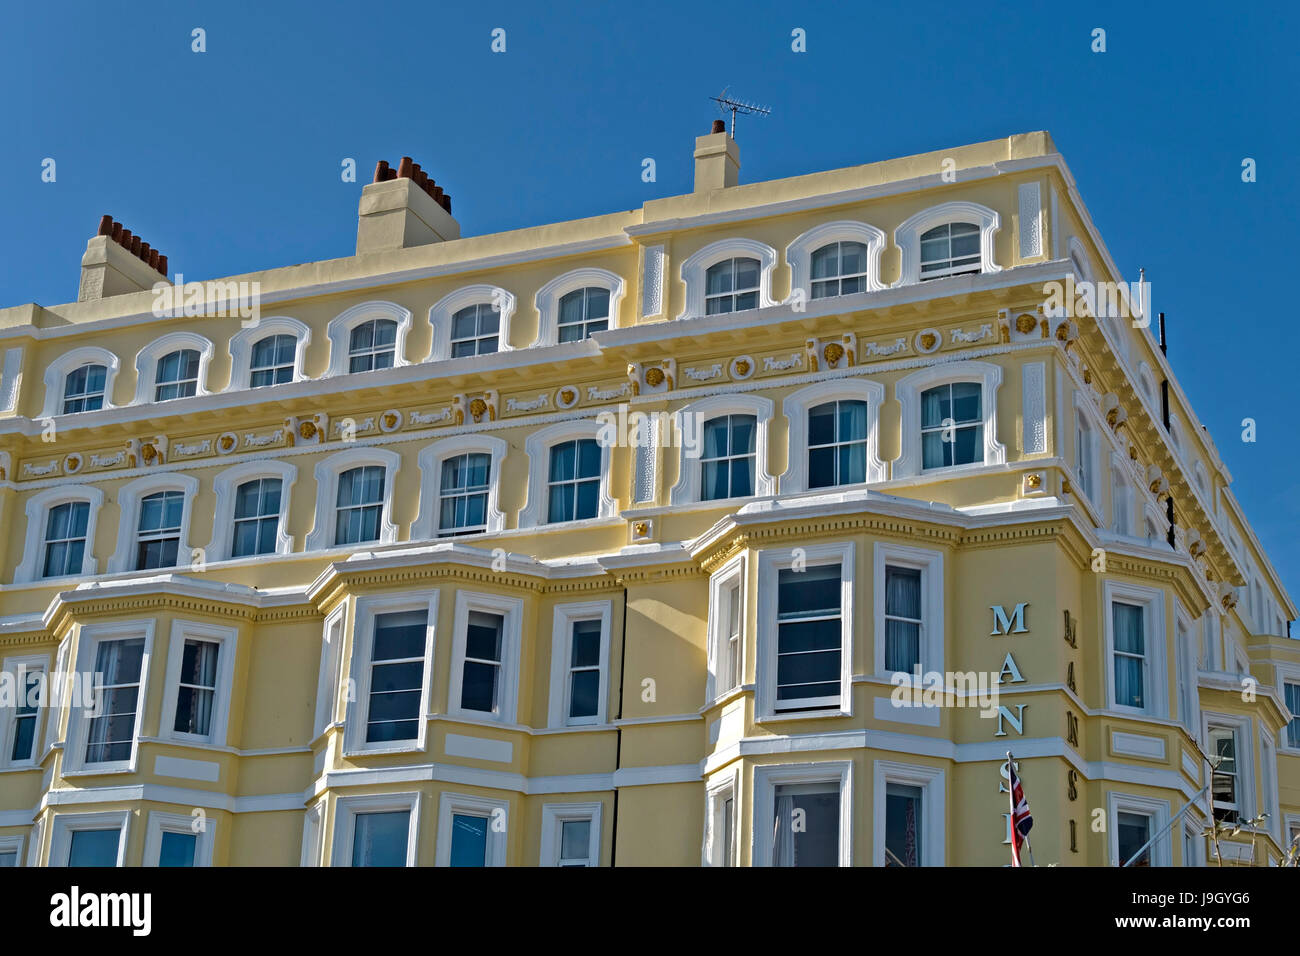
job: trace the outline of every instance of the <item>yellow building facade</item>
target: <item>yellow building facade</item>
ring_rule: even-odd
[[[696,140],[694,193],[595,218],[462,239],[447,197],[410,164],[380,168],[361,196],[356,255],[160,292],[167,264],[109,220],[87,247],[77,303],[0,309],[0,691],[0,865],[1002,865],[1010,860],[1006,754],[1013,753],[1031,805],[1036,864],[1111,866],[1139,851],[1149,865],[1277,864],[1300,826],[1300,643],[1288,637],[1293,605],[1229,490],[1231,477],[1161,354],[1145,298],[1123,282],[1048,135],[1042,132],[863,166],[741,186],[737,143],[719,130]]]

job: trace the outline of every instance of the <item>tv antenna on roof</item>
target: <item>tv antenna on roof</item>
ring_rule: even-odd
[[[765,116],[771,114],[771,109],[751,103],[728,97],[729,87],[724,89],[719,96],[711,97],[718,105],[720,112],[731,111],[731,138],[735,140],[736,114]]]

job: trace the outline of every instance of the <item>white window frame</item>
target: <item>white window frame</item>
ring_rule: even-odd
[[[1112,533],[1125,537],[1132,537],[1134,533],[1134,525],[1138,512],[1136,491],[1131,474],[1123,459],[1118,453],[1112,452],[1110,460],[1110,519],[1109,526]],[[1121,498],[1126,506],[1128,520],[1125,528],[1119,530],[1115,527],[1119,517],[1119,506]]]
[[[24,837],[21,833],[17,835],[0,837],[0,854],[12,852],[15,853],[15,858],[14,869],[28,865],[25,861],[23,851]]]
[[[177,491],[182,493],[183,503],[176,564],[173,568],[141,569],[140,574],[164,574],[189,568],[194,558],[189,536],[194,501],[200,485],[196,477],[178,472],[145,475],[128,482],[118,490],[117,497],[120,507],[117,543],[116,550],[108,561],[109,573],[124,573],[135,572],[141,503],[145,497],[158,492]]]
[[[16,760],[12,758],[18,720],[17,707],[4,707],[0,714],[0,766],[11,769],[39,767],[43,753],[42,743],[47,712],[51,712],[51,679],[49,654],[33,654],[5,657],[3,663],[3,672],[13,676],[15,691],[20,694],[25,694],[26,686],[25,675],[23,680],[19,680],[20,672],[24,675],[38,672],[44,675],[44,682],[41,688],[41,698],[35,711],[31,753],[27,759]]]
[[[741,857],[740,823],[742,819],[741,802],[741,772],[739,766],[716,776],[714,780],[706,783],[705,823],[701,862],[701,866],[718,867],[739,867]],[[730,859],[725,859],[725,805],[728,798],[732,799],[732,846]]]
[[[564,528],[581,527],[585,522],[602,521],[617,517],[618,507],[610,489],[610,471],[611,445],[601,441],[602,425],[595,419],[581,419],[557,423],[530,433],[525,441],[525,454],[529,463],[525,505],[519,512],[517,524],[518,528]],[[592,438],[598,442],[601,455],[597,514],[595,518],[553,523],[546,521],[549,499],[549,466],[551,449],[558,443]],[[489,527],[492,527],[491,513],[496,504],[494,492],[498,483],[494,479],[492,492],[489,496]],[[432,480],[440,486],[441,464],[437,461],[438,475]],[[437,488],[431,501],[437,502]],[[429,477],[422,463],[422,472]],[[494,468],[498,461],[494,453]]]
[[[233,557],[234,516],[238,489],[243,484],[261,478],[279,479],[281,483],[279,520],[274,554],[280,555],[292,553],[293,537],[288,530],[288,518],[291,493],[297,477],[297,467],[287,461],[272,459],[258,459],[234,466],[217,474],[213,482],[216,501],[213,511],[213,527],[212,538],[206,549],[206,558],[208,563],[226,560],[256,560],[269,555]]]
[[[1235,735],[1235,761],[1236,765],[1238,822],[1242,822],[1256,815],[1257,798],[1255,782],[1256,769],[1254,751],[1254,724],[1252,718],[1248,716],[1203,711],[1201,717],[1201,731],[1207,755],[1214,756],[1209,749],[1210,729],[1224,729],[1233,731]],[[1207,803],[1213,812],[1213,791],[1206,794]],[[1206,783],[1210,782],[1213,770],[1206,768]]]
[[[86,762],[87,736],[91,720],[88,710],[74,701],[69,708],[69,724],[64,752],[63,775],[99,775],[117,772],[135,772],[138,764],[145,712],[149,704],[150,670],[152,665],[155,621],[147,620],[81,625],[78,636],[77,672],[93,676],[98,647],[101,642],[144,638],[142,657],[130,758],[122,761]]]
[[[608,720],[612,602],[606,600],[556,605],[553,612],[550,682],[548,700],[548,727],[604,725]],[[597,714],[590,717],[569,717],[571,686],[572,628],[575,623],[584,620],[599,620],[601,624],[599,660],[599,684]]]
[[[412,312],[392,302],[376,300],[361,303],[346,310],[331,320],[327,327],[327,335],[330,345],[330,358],[325,377],[336,377],[348,375],[350,362],[350,341],[352,330],[366,321],[382,319],[396,322],[393,369],[411,364],[406,357],[406,341],[413,323]]]
[[[318,867],[323,865],[323,848],[324,826],[327,798],[318,800],[305,810],[300,864],[302,868],[310,867]]]
[[[855,378],[839,378],[809,385],[786,396],[782,404],[782,411],[788,421],[787,466],[779,481],[781,494],[795,494],[809,492],[808,415],[811,409],[831,401],[863,401],[867,403],[866,468],[866,485],[881,482],[888,478],[888,467],[880,457],[880,411],[885,399],[885,386],[873,381]],[[855,485],[838,485],[810,490],[816,494],[830,494]]]
[[[882,867],[886,865],[886,788],[889,783],[918,787],[922,794],[921,820],[919,821],[921,841],[920,867],[946,867],[946,775],[944,769],[877,759],[873,761],[873,852],[872,865]]]
[[[1300,696],[1300,664],[1293,664],[1282,662],[1275,662],[1276,683],[1284,708],[1286,704],[1286,688],[1288,684],[1296,687]],[[1281,729],[1278,744],[1279,752],[1284,755],[1300,755],[1300,739],[1295,746],[1290,743],[1289,722]],[[1300,712],[1296,712],[1291,717],[1300,717]]]
[[[985,206],[967,201],[950,201],[922,210],[901,223],[894,231],[894,242],[901,252],[900,278],[892,285],[898,287],[917,284],[921,281],[920,272],[921,265],[920,236],[929,230],[947,223],[966,222],[974,223],[980,230],[980,274],[996,273],[1003,268],[995,261],[995,235],[1001,226],[999,212]]]
[[[63,637],[58,646],[55,661],[55,669],[52,676],[58,677],[63,686],[57,688],[53,679],[48,688],[51,699],[51,707],[46,715],[45,735],[42,750],[43,754],[48,752],[54,745],[58,736],[62,715],[69,711],[69,721],[71,708],[67,706],[69,696],[65,691],[73,640],[70,635]],[[58,706],[53,706],[56,701]]]
[[[1263,829],[1278,841],[1282,841],[1281,824],[1279,809],[1279,770],[1277,757],[1278,751],[1273,736],[1261,727],[1259,735],[1260,751],[1260,788],[1262,792],[1258,799],[1256,815],[1266,814]]]
[[[535,305],[538,316],[538,334],[531,347],[544,347],[558,344],[560,300],[569,293],[590,287],[603,288],[609,292],[609,310],[608,329],[612,330],[617,327],[618,308],[625,293],[625,282],[623,278],[608,270],[592,267],[586,267],[569,271],[547,282],[536,294]]]
[[[1199,712],[1199,649],[1198,632],[1190,615],[1175,597],[1174,604],[1175,686],[1178,702],[1179,722],[1195,740],[1200,725]]]
[[[207,385],[210,362],[214,351],[214,345],[209,339],[196,333],[178,331],[165,335],[142,348],[136,357],[137,386],[132,406],[155,404],[157,365],[160,359],[177,350],[190,349],[198,352],[199,358],[195,395],[187,397],[194,398],[212,394]],[[175,401],[184,399],[170,399]]]
[[[313,724],[313,744],[330,728],[339,724],[338,713],[343,646],[346,638],[347,604],[345,600],[329,613],[323,625],[315,712]]]
[[[71,350],[57,357],[44,369],[44,403],[40,417],[48,419],[62,416],[67,378],[70,374],[85,365],[92,364],[105,366],[104,400],[100,412],[118,407],[112,402],[113,390],[120,367],[120,358],[114,353],[100,347],[86,346]],[[72,414],[82,415],[95,413],[81,412]]]
[[[561,862],[560,855],[562,851],[562,827],[565,822],[590,821],[590,831],[588,857],[593,867],[601,866],[601,820],[603,804],[599,802],[544,804],[542,808],[542,826],[539,865],[543,867],[558,867]]]
[[[1107,793],[1107,809],[1109,822],[1108,849],[1110,866],[1120,866],[1126,861],[1119,859],[1119,825],[1118,816],[1121,811],[1150,817],[1148,839],[1161,833],[1169,823],[1170,811],[1169,801],[1117,792],[1112,790]],[[1157,839],[1148,849],[1152,867],[1172,867],[1172,841],[1168,839]]]
[[[406,867],[416,867],[419,842],[420,795],[417,791],[340,797],[335,804],[332,860],[331,865],[335,867],[350,867],[354,848],[356,817],[361,814],[405,811],[409,813],[406,859]]]
[[[776,263],[777,253],[772,247],[756,240],[739,237],[734,237],[716,241],[705,246],[684,260],[680,268],[680,276],[686,291],[683,310],[676,320],[705,318],[706,273],[710,267],[722,261],[738,257],[757,259],[760,265],[758,304],[756,311],[779,304],[772,298],[772,273]],[[709,317],[734,316],[745,312],[731,312]]]
[[[54,815],[52,824],[50,857],[51,865],[67,867],[69,861],[73,832],[84,830],[104,830],[117,829],[119,834],[116,867],[125,867],[126,850],[129,844],[129,834],[132,814],[130,810],[82,813],[58,813]]]
[[[1206,824],[1202,818],[1189,812],[1183,819],[1182,830],[1184,838],[1182,848],[1182,867],[1200,867],[1205,865],[1205,839],[1203,835]],[[1191,854],[1187,852],[1189,839]]]
[[[173,620],[169,641],[165,690],[159,738],[180,743],[197,743],[220,747],[227,746],[230,710],[238,645],[238,631],[234,628],[187,620]],[[180,676],[185,644],[188,639],[218,644],[218,663],[210,720],[211,732],[205,736],[173,730],[180,689]]]
[[[812,254],[827,245],[838,242],[856,242],[865,245],[866,270],[863,283],[865,292],[883,291],[887,287],[880,278],[880,260],[887,241],[884,231],[868,223],[852,220],[839,220],[818,225],[804,232],[786,247],[785,256],[792,272],[791,291],[802,290],[805,302],[812,302]],[[840,298],[836,296],[827,299]]]
[[[255,345],[270,336],[289,335],[296,339],[295,353],[291,383],[306,380],[305,357],[312,335],[310,327],[297,319],[287,316],[264,317],[251,326],[241,328],[230,340],[228,348],[231,359],[231,370],[229,390],[247,390],[251,388],[251,363]]]
[[[855,598],[855,543],[837,542],[786,549],[766,549],[759,552],[758,583],[757,670],[755,712],[757,722],[841,716],[851,716],[853,712],[852,677],[853,655],[853,628],[857,613]],[[778,571],[793,566],[798,550],[806,568],[838,563],[841,567],[841,669],[840,700],[839,705],[798,712],[776,709],[776,679],[778,644]]]
[[[69,576],[39,577],[44,563],[49,511],[64,503],[85,502],[89,505],[88,511],[85,544],[80,572],[70,577],[81,577],[93,575],[97,572],[97,562],[93,554],[98,516],[103,507],[104,493],[99,487],[91,485],[73,484],[49,487],[29,497],[26,502],[26,528],[23,557],[14,574],[14,583],[67,580]]]
[[[195,817],[151,810],[147,816],[143,863],[144,867],[158,867],[160,862],[163,834],[167,832],[191,834],[196,837],[194,861],[194,867],[212,867],[213,861],[216,822],[210,813],[202,817],[201,830],[194,830]]]
[[[353,617],[353,635],[349,670],[350,686],[355,688],[355,699],[347,702],[346,709],[343,751],[345,756],[381,753],[405,753],[426,751],[428,743],[428,720],[432,706],[432,687],[440,590],[434,588],[426,594],[412,593],[361,596],[356,599]],[[378,615],[405,611],[425,611],[427,615],[421,695],[417,716],[417,736],[415,740],[399,742],[385,741],[367,742],[365,738],[369,711],[375,626]]]
[[[839,850],[839,866],[851,866],[853,849],[853,762],[848,760],[811,763],[762,765],[754,767],[754,806],[751,830],[751,867],[771,867],[773,833],[770,823],[774,818],[775,787],[782,785],[837,784],[840,792]]]
[[[357,550],[396,542],[398,535],[398,526],[391,520],[396,478],[401,466],[401,455],[396,452],[372,446],[362,446],[337,452],[317,462],[314,469],[317,488],[317,496],[314,527],[305,538],[304,551],[329,550],[338,547]],[[338,480],[343,472],[368,465],[385,467],[385,496],[381,511],[380,536],[377,541],[346,545],[335,545],[333,541],[336,523]]]
[[[429,320],[432,330],[432,345],[428,362],[451,361],[452,329],[452,319],[456,313],[470,306],[485,304],[499,306],[499,320],[497,353],[460,357],[454,360],[459,363],[490,360],[492,355],[515,350],[510,341],[513,317],[516,311],[517,301],[513,293],[497,285],[486,283],[480,283],[461,287],[440,299],[429,311]],[[613,307],[611,295],[611,315]]]
[[[515,724],[519,694],[523,604],[522,599],[486,593],[458,590],[456,596],[449,690],[449,716],[510,724]],[[499,706],[496,714],[464,709],[461,705],[468,619],[469,611],[479,611],[503,616],[502,641],[502,659],[500,664],[498,695]]]
[[[710,576],[706,692],[706,707],[722,698],[745,686],[745,653],[747,641],[746,611],[748,591],[748,555],[743,552],[727,562]],[[729,642],[731,625],[729,605],[726,595],[734,587],[739,589],[739,609],[740,619],[738,655],[739,659],[735,668],[739,679],[734,687],[720,688],[724,661],[730,664],[730,656],[726,646]]]
[[[768,455],[770,425],[775,406],[773,400],[757,395],[733,393],[713,396],[687,404],[673,412],[676,435],[694,435],[701,453],[703,448],[704,423],[715,418],[734,414],[755,416],[754,491],[752,495],[737,498],[713,499],[706,503],[710,506],[725,506],[727,502],[770,496],[776,493],[777,481],[771,473]],[[674,505],[702,502],[701,455],[691,457],[684,442],[678,458],[678,478],[670,493],[670,501]],[[689,415],[694,417],[699,425],[685,425]]]
[[[439,530],[442,466],[444,459],[470,453],[488,454],[490,458],[489,482],[486,511],[486,527],[477,533],[494,534],[504,530],[506,516],[500,507],[501,467],[508,450],[505,440],[481,433],[469,433],[438,440],[419,451],[418,461],[421,483],[419,512],[411,527],[410,541],[427,541],[439,539]]]
[[[1083,392],[1076,390],[1073,395],[1075,420],[1074,439],[1074,449],[1075,475],[1081,496],[1099,519],[1102,514],[1100,489],[1101,481],[1102,440],[1105,433],[1101,421],[1091,406],[1088,396]],[[1086,432],[1090,448],[1081,448],[1081,432]]]
[[[893,673],[886,670],[886,570],[888,566],[916,569],[921,572],[922,618],[919,652],[922,673],[931,672],[944,673],[945,608],[944,553],[940,551],[877,541],[873,546],[874,641],[873,658],[875,675],[888,679]]]
[[[1167,719],[1170,714],[1169,700],[1166,623],[1165,594],[1162,590],[1106,580],[1103,589],[1103,608],[1105,643],[1106,707],[1113,712],[1123,714],[1138,714]],[[1117,602],[1138,605],[1143,608],[1144,643],[1145,652],[1144,669],[1144,708],[1139,708],[1120,704],[1116,702],[1114,660],[1115,648],[1112,604]]]
[[[439,816],[434,865],[442,867],[449,866],[451,852],[453,817],[457,814],[488,818],[485,866],[490,867],[503,867],[507,865],[509,828],[509,801],[505,799],[478,797],[444,791],[439,798]],[[503,831],[497,831],[494,827],[495,814],[499,809],[504,826]]]
[[[996,364],[974,361],[952,361],[924,367],[902,378],[895,384],[895,395],[901,406],[902,435],[900,456],[893,462],[892,477],[896,478],[937,475],[944,476],[982,470],[994,465],[1003,465],[1006,461],[1006,447],[997,438],[998,401],[997,396],[1003,377],[1003,369]],[[984,451],[983,462],[922,469],[921,396],[924,391],[937,386],[964,382],[980,384]]]

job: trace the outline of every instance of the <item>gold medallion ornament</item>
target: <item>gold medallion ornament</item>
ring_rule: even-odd
[[[645,371],[645,383],[651,387],[657,387],[665,381],[665,373],[660,367],[651,367]]]
[[[77,453],[71,453],[65,457],[63,465],[65,473],[72,475],[77,473],[81,470],[83,461],[82,456]],[[2,479],[3,475],[0,475],[0,479]]]
[[[479,420],[487,410],[487,404],[485,400],[481,398],[473,398],[470,403],[470,412],[475,421]]]
[[[828,364],[832,366],[836,365],[845,354],[844,348],[839,343],[831,343],[826,345],[823,351],[823,356]]]
[[[313,421],[309,420],[304,420],[298,424],[298,432],[301,438],[306,439],[310,439],[317,434],[317,427]]]
[[[1019,334],[1030,334],[1034,329],[1037,321],[1035,316],[1028,313],[1021,313],[1016,320],[1016,329]]]
[[[230,431],[221,435],[218,439],[217,446],[219,453],[224,454],[229,454],[234,451],[238,444],[238,439],[236,435]]]

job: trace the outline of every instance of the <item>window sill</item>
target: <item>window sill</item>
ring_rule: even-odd
[[[826,708],[826,709],[803,711],[778,711],[762,714],[755,717],[755,724],[771,724],[795,720],[804,720],[842,718],[848,718],[853,716],[852,711],[841,708]]]

